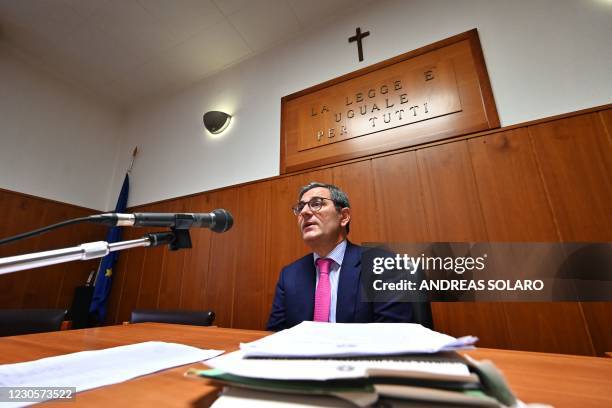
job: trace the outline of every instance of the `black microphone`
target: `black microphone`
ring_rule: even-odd
[[[156,227],[171,227],[177,229],[187,229],[197,227],[208,228],[215,232],[221,233],[229,230],[233,224],[233,217],[229,212],[223,209],[217,209],[209,213],[136,213],[132,214],[108,213],[90,216],[88,221],[112,226]]]

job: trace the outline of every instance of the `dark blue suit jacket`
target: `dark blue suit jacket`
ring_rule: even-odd
[[[362,248],[347,242],[345,254],[341,268],[339,278],[336,311],[336,322],[341,323],[398,322],[413,322],[413,311],[410,303],[390,302],[384,303],[362,301],[361,290],[361,258]],[[277,285],[271,312],[267,326],[268,330],[276,331],[292,327],[304,321],[312,321],[313,317],[316,279],[316,270],[312,253],[298,260],[282,269]]]

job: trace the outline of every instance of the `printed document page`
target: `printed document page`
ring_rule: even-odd
[[[140,376],[166,369],[209,359],[220,355],[224,351],[214,350],[206,350],[181,344],[151,341],[147,342],[91,351],[86,351],[45,358],[28,362],[0,365],[0,387],[76,387],[77,392],[107,385],[118,383]]]

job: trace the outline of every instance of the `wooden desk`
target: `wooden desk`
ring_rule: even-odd
[[[612,407],[612,359],[489,349],[479,349],[467,353],[477,359],[490,359],[504,372],[515,393],[525,402],[543,402],[559,407]],[[125,325],[0,338],[0,364],[25,361],[72,352],[105,348],[151,340],[157,340],[181,343],[203,348],[223,349],[227,351],[237,350],[239,342],[252,341],[265,336],[268,332],[244,330],[149,323]],[[188,366],[183,366],[118,384],[80,393],[76,397],[77,406],[130,406],[134,407],[167,406],[208,406],[216,397],[218,389],[206,381],[189,379],[182,376]],[[55,403],[60,407],[67,408],[66,403]]]

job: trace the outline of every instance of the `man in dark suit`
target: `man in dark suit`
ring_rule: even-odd
[[[282,269],[278,282],[267,329],[276,331],[289,328],[307,320],[347,323],[390,322],[411,322],[413,315],[410,303],[378,302],[367,302],[362,300],[361,285],[362,276],[361,265],[362,248],[349,242],[347,238],[351,216],[350,206],[347,195],[336,186],[322,183],[310,183],[299,191],[298,202],[293,208],[304,242],[314,251]]]

